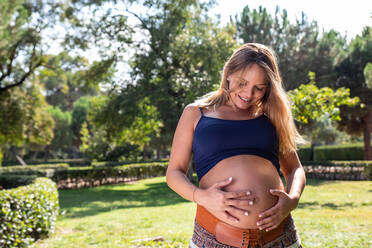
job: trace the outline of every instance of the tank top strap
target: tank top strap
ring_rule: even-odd
[[[199,107],[200,111],[202,116],[204,116],[204,114],[201,107]]]

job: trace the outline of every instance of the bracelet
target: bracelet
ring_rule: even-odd
[[[195,187],[193,191],[192,201],[196,203],[195,198],[195,193],[198,188],[199,187]]]

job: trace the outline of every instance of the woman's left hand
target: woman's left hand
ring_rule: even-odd
[[[297,207],[298,203],[298,199],[293,198],[289,194],[282,190],[276,189],[270,189],[270,193],[275,196],[279,196],[277,203],[271,208],[259,214],[259,219],[257,225],[260,230],[264,230],[269,231],[276,228],[288,215],[289,213]]]

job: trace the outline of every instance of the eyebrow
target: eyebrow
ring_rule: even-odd
[[[250,81],[243,79],[245,78],[237,77],[238,78],[246,82],[250,82]],[[265,83],[260,83],[262,84],[256,84],[259,85],[263,85],[267,86],[269,84]]]

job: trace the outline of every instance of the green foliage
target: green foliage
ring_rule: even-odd
[[[53,119],[47,111],[46,109],[47,105],[43,96],[40,92],[38,85],[35,84],[30,87],[25,89],[18,88],[14,88],[0,94],[0,143],[9,143],[13,145],[20,146],[24,144],[30,144],[45,145],[51,142],[53,138],[53,131],[54,123]]]
[[[345,145],[341,145],[321,146],[316,146],[314,149],[314,160],[317,161],[341,160],[363,160],[364,149],[363,148],[363,144],[349,144]]]
[[[125,94],[121,95],[113,95],[110,99],[106,97],[96,97],[91,99],[91,103],[88,115],[88,124],[84,125],[81,130],[82,139],[82,144],[79,150],[85,153],[91,158],[101,160],[125,160],[138,158],[139,154],[139,149],[143,150],[145,146],[149,144],[151,138],[158,136],[162,125],[156,108],[152,105],[147,97],[140,99],[134,95]]]
[[[36,175],[28,175],[10,174],[0,174],[0,187],[2,190],[5,189],[9,189],[27,185],[32,184],[37,177]]]
[[[68,148],[72,145],[73,139],[73,135],[72,131],[71,126],[72,119],[71,112],[63,112],[59,107],[49,106],[48,110],[49,114],[53,117],[55,124],[55,126],[53,130],[54,134],[54,137],[51,143],[48,147],[48,149],[56,150],[61,149]]]
[[[303,161],[307,161],[311,160],[311,147],[309,146],[300,146],[297,152],[298,155],[300,160]]]
[[[333,120],[340,120],[340,111],[339,106],[343,105],[354,106],[359,102],[358,97],[350,98],[349,95],[349,89],[340,88],[335,91],[328,87],[318,88],[315,84],[315,73],[309,72],[310,83],[306,84],[302,84],[297,89],[287,92],[293,104],[292,107],[292,112],[296,121],[298,121],[303,126],[302,130],[306,127],[310,127],[312,124],[325,115]]]
[[[368,114],[368,109],[372,109],[372,89],[368,86],[370,85],[368,63],[372,62],[372,27],[366,26],[363,30],[361,35],[358,35],[352,40],[347,48],[346,53],[342,60],[336,66],[335,70],[339,79],[331,84],[332,87],[339,87],[341,86],[349,88],[351,96],[358,96],[360,100],[361,104],[353,107],[342,107],[341,120],[337,122],[338,128],[351,134],[356,134],[360,135],[371,123],[367,124],[365,120]],[[372,120],[371,116],[369,119]]]
[[[1,147],[0,148],[0,168],[2,166],[3,158],[3,153]]]
[[[18,247],[26,247],[38,239],[47,237],[49,234],[54,232],[55,224],[59,209],[58,192],[55,183],[46,178],[37,178],[34,183],[27,186],[23,186],[13,189],[0,191],[0,220],[1,218],[0,227],[1,231],[0,236],[0,245],[5,248]]]
[[[67,169],[70,165],[66,163],[59,163],[57,164],[41,164],[29,166],[9,166],[0,168],[0,173],[3,174],[8,174],[29,175],[33,175],[48,176],[48,173],[51,177],[52,176],[54,171],[63,170]]]
[[[318,25],[315,20],[309,21],[306,15],[302,13],[301,17],[291,24],[286,9],[280,10],[279,6],[276,7],[275,15],[271,15],[267,9],[261,6],[257,9],[251,10],[248,4],[239,14],[235,16],[236,36],[244,42],[255,42],[267,45],[275,51],[279,65],[281,75],[286,89],[289,90],[297,88],[301,82],[307,81],[307,72],[312,71],[316,73],[320,82],[325,85],[332,81],[336,80],[333,70],[333,65],[343,51],[346,41],[346,37],[342,37],[336,30],[320,33]]]
[[[80,139],[81,137],[80,130],[82,130],[83,123],[87,122],[87,117],[89,109],[89,97],[82,97],[73,103],[71,130],[72,129],[76,140],[75,142],[79,144],[81,144],[81,140]]]
[[[372,90],[372,63],[368,62],[363,71],[364,77],[365,77],[366,87],[370,90]]]

